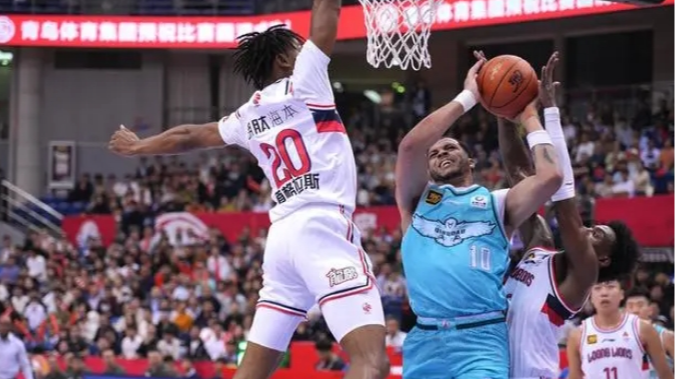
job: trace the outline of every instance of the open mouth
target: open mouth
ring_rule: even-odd
[[[453,165],[453,161],[450,159],[449,159],[442,161],[439,166],[441,167],[439,168],[447,168],[452,166]]]
[[[610,301],[607,299],[602,299],[600,302],[601,305],[606,305],[610,304]]]

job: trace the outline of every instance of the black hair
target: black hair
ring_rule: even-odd
[[[268,81],[269,81],[273,71],[275,61],[278,56],[286,53],[297,45],[304,43],[304,38],[291,30],[286,28],[284,24],[280,24],[272,26],[263,32],[253,32],[242,35],[237,38],[238,42],[238,46],[235,50],[234,57],[234,72],[242,75],[245,81],[254,85],[258,90],[263,89]]]
[[[640,255],[640,248],[631,231],[622,221],[613,221],[607,224],[615,233],[616,238],[611,249],[610,262],[609,266],[600,268],[598,282],[604,282],[614,280],[621,280],[625,279],[631,275],[635,269]]]
[[[472,159],[474,158],[474,154],[473,149],[469,147],[469,145],[464,142],[460,140],[456,140],[465,152],[467,154],[468,158]]]
[[[328,339],[323,337],[318,339],[315,343],[315,349],[320,352],[327,352],[332,351],[333,346],[332,342]]]
[[[649,302],[650,297],[648,292],[642,287],[638,286],[635,286],[625,293],[625,298],[627,299],[631,298],[642,297],[648,300]]]

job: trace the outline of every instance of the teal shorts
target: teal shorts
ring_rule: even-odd
[[[444,322],[437,325],[419,324],[407,335],[403,345],[403,379],[509,379],[509,350],[507,326],[503,317],[495,319],[456,325]]]

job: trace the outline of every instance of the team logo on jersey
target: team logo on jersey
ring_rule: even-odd
[[[358,278],[359,275],[357,269],[353,267],[347,267],[339,269],[332,269],[325,275],[329,280],[330,288]]]
[[[470,205],[473,207],[477,208],[486,209],[488,205],[488,198],[482,195],[476,195],[478,196],[473,196],[470,200]]]
[[[596,344],[598,341],[597,335],[593,334],[594,335],[588,335],[587,338],[587,344]]]
[[[436,205],[437,204],[442,200],[443,194],[439,192],[433,190],[429,190],[426,197],[425,202],[432,205]]]
[[[454,218],[449,218],[443,222],[426,219],[414,213],[412,225],[422,236],[434,239],[439,244],[447,247],[451,247],[460,244],[465,240],[482,236],[492,233],[497,224],[487,221],[475,221],[467,222],[459,221]]]

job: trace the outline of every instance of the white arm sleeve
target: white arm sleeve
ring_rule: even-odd
[[[556,106],[544,109],[545,123],[545,127],[551,138],[558,157],[558,164],[563,175],[563,183],[561,187],[552,197],[553,202],[569,199],[575,197],[575,181],[571,162],[563,130],[561,124],[559,110]]]
[[[248,150],[248,140],[246,136],[245,129],[235,111],[234,113],[222,118],[218,123],[218,129],[221,137],[226,145],[237,145]]]
[[[332,88],[328,74],[328,66],[330,62],[330,58],[310,40],[307,39],[296,59],[293,75],[291,77],[294,94],[297,98],[301,99],[311,106],[313,104],[326,106],[327,105],[334,105],[334,98]]]

